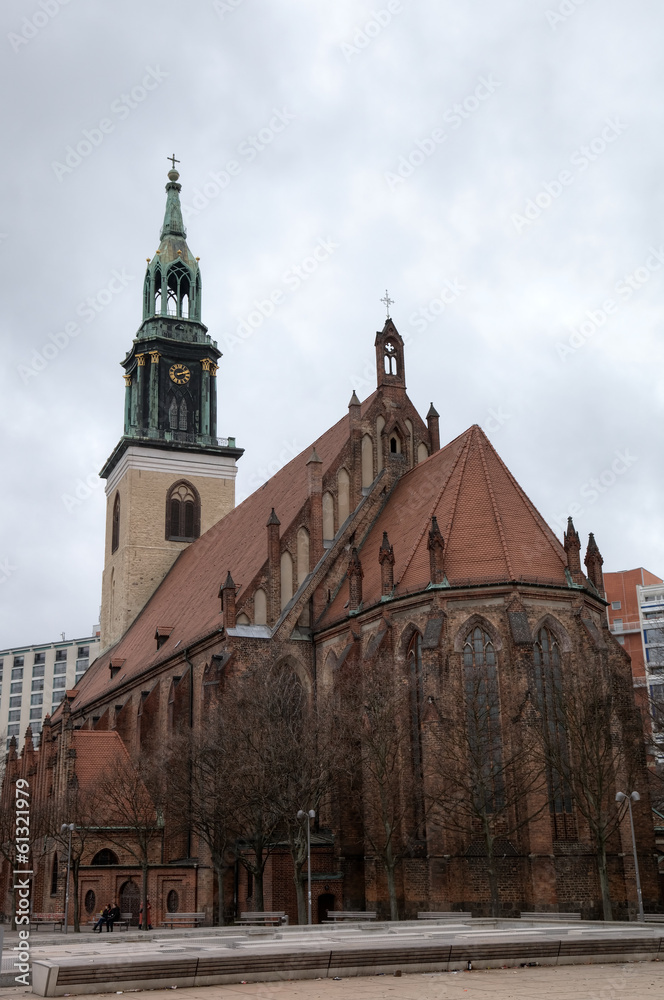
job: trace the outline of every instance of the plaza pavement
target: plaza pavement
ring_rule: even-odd
[[[289,982],[256,983],[179,989],[180,1000],[464,1000],[664,1000],[664,963],[642,963],[485,970],[469,972],[347,978],[339,980],[301,980]],[[0,1000],[21,1000],[33,996],[29,988],[0,987]],[[150,1000],[172,1000],[174,990],[145,991]],[[78,1000],[97,1000],[106,993],[87,998],[83,996]]]

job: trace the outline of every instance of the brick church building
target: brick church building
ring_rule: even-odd
[[[589,917],[603,913],[591,823],[562,781],[535,787],[531,781],[532,757],[515,752],[557,691],[574,701],[584,672],[603,670],[620,692],[610,723],[618,743],[636,722],[628,657],[607,629],[600,553],[591,535],[582,572],[580,540],[571,520],[562,542],[555,536],[476,424],[441,448],[438,412],[432,406],[423,420],[406,393],[404,342],[391,318],[375,336],[376,390],[362,402],[354,394],[339,421],[236,508],[233,503],[236,462],[243,454],[233,440],[216,437],[216,373],[221,354],[201,321],[201,276],[182,227],[177,170],[170,171],[161,243],[146,272],[142,324],[124,361],[126,400],[124,435],[103,469],[108,505],[100,655],[45,727],[39,751],[28,738],[21,758],[10,748],[3,804],[11,802],[12,780],[26,774],[40,799],[57,804],[71,780],[92,785],[104,762],[136,757],[149,741],[165,739],[179,720],[196,729],[207,726],[209,692],[225,673],[288,665],[311,700],[360,687],[371,674],[401,696],[410,740],[401,777],[400,843],[408,843],[394,866],[394,892],[402,918],[423,911],[461,909],[487,914],[495,891],[500,912],[580,910]],[[351,810],[338,788],[323,799],[312,837],[314,922],[329,909],[390,911],[386,869],[371,828],[377,819],[368,802]],[[494,890],[477,818],[453,829],[445,820],[445,796],[428,809],[431,763],[464,712],[473,678],[479,678],[487,711],[475,741],[489,738],[492,798],[506,813],[495,837]],[[214,877],[204,846],[189,837],[187,854],[167,830],[154,846],[148,877],[154,924],[172,910],[204,912],[213,923]],[[100,830],[91,841],[79,873],[82,915],[112,898],[136,912],[140,874],[132,854],[106,842]],[[658,890],[645,770],[625,752],[615,763],[611,795],[629,778],[644,793],[635,815],[645,907],[658,905]],[[616,916],[634,908],[636,896],[628,823],[613,826],[607,844],[607,876]],[[288,853],[277,846],[266,868],[265,907],[298,916]],[[37,862],[34,911],[62,910],[62,859],[54,845]],[[252,907],[250,880],[242,867],[229,880],[229,916]],[[509,758],[511,793],[495,775]],[[8,904],[7,862],[1,898]]]

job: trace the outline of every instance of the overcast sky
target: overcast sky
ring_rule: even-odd
[[[2,6],[3,192],[0,239],[3,286],[3,495],[0,523],[0,648],[87,635],[98,618],[106,499],[97,473],[122,434],[124,385],[120,365],[140,322],[144,262],[158,247],[169,153],[178,157],[190,249],[201,258],[204,321],[224,354],[219,372],[219,436],[235,435],[244,452],[237,481],[239,501],[346,412],[353,387],[363,399],[375,388],[373,340],[386,315],[380,300],[389,288],[394,321],[405,339],[408,393],[424,415],[433,399],[446,443],[474,422],[481,425],[521,485],[559,535],[570,508],[584,544],[593,530],[609,571],[641,566],[664,575],[663,485],[664,67],[661,56],[664,9],[658,0],[625,3],[614,0],[389,0],[195,0],[186,4],[172,0],[6,0]],[[284,293],[276,309],[242,338],[243,321],[277,290]],[[317,246],[319,261],[298,286],[296,270]]]

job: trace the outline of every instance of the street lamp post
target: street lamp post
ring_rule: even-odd
[[[639,915],[639,920],[644,923],[644,913],[638,860],[633,819],[632,802],[636,802],[640,800],[640,796],[637,791],[633,791],[628,795],[622,792],[618,791],[615,797],[616,802],[621,803],[626,800],[628,804],[635,868],[636,883]]]
[[[307,823],[307,874],[308,896],[308,925],[312,925],[312,902],[311,879],[311,851],[310,828],[310,820],[315,818],[316,812],[312,809],[307,812],[303,810],[299,810],[297,814],[298,820],[302,821],[306,819]]]
[[[61,824],[61,833],[68,831],[68,849],[67,872],[66,882],[65,903],[65,909],[64,932],[67,933],[68,929],[69,895],[70,879],[71,857],[72,833],[75,828],[75,824],[71,823],[72,824]]]

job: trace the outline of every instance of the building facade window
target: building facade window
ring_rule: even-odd
[[[45,667],[42,663],[42,665],[37,665],[33,667],[32,675],[33,679],[38,678],[43,678],[45,674]]]
[[[57,895],[58,889],[58,856],[55,852],[53,859],[51,877],[51,881],[50,892],[51,896]]]
[[[23,667],[13,667],[11,674],[11,680],[20,680],[24,677],[24,672]]]
[[[422,731],[422,710],[424,697],[423,684],[422,637],[420,633],[416,632],[410,642],[407,653],[407,662],[410,703],[411,752],[413,773],[414,815],[416,838],[421,841],[426,840],[425,820]]]
[[[489,635],[478,626],[469,633],[464,641],[463,654],[469,756],[475,788],[474,792],[475,808],[478,813],[494,814],[504,808],[504,782],[502,758],[502,739],[496,656],[493,643]]]
[[[35,652],[34,657],[34,665],[41,664],[45,664],[45,651]]]
[[[168,492],[166,503],[166,527],[165,536],[167,540],[184,541],[192,541],[200,536],[200,498],[197,490],[189,483],[183,480],[172,486]]]
[[[554,839],[559,840],[568,840],[577,838],[573,812],[573,803],[569,778],[569,749],[561,715],[563,688],[559,642],[549,628],[544,627],[539,630],[533,648],[533,658],[536,701],[544,728],[548,756],[551,762],[547,769],[549,803],[554,825]]]
[[[115,496],[113,507],[112,522],[111,552],[113,553],[119,548],[120,522],[120,495],[118,491]]]

